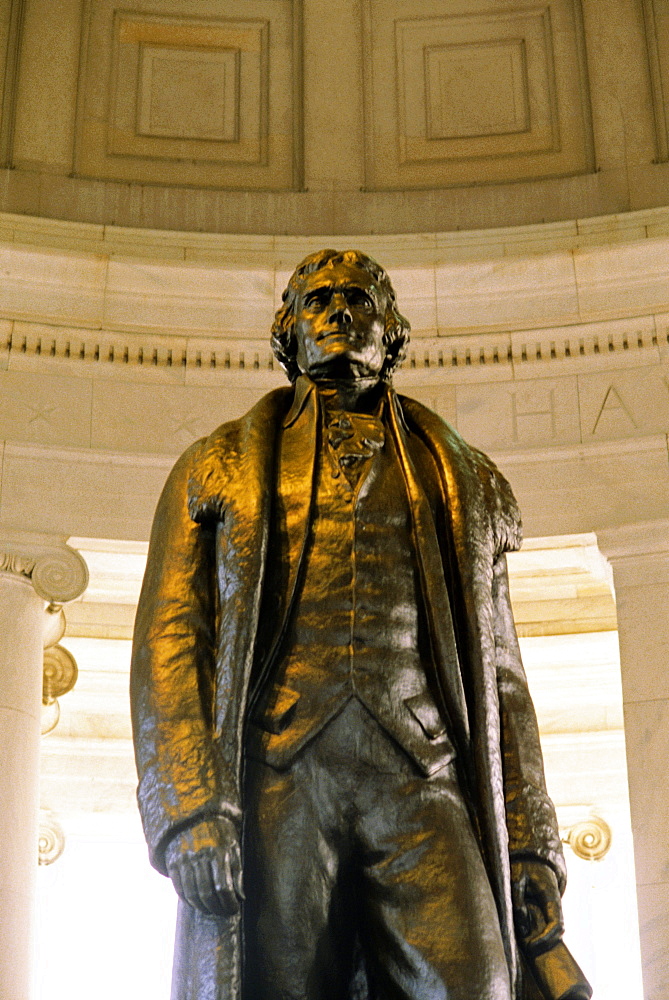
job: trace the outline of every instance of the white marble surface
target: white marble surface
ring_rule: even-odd
[[[635,856],[638,886],[669,882],[669,840],[666,835],[669,822],[669,804],[666,793],[666,770],[669,751],[669,699],[660,698],[650,701],[625,703],[625,718],[631,810],[635,840]]]
[[[669,606],[669,583],[649,582],[645,585],[629,587],[618,586],[616,591],[619,621],[626,624],[620,631],[621,654],[625,664],[625,671],[623,680],[626,705],[669,699],[669,616],[662,611]]]
[[[325,246],[357,246],[377,257],[396,275],[397,289],[418,334],[530,329],[668,312],[667,257],[669,230],[666,208],[574,223],[447,234],[422,233],[403,237],[338,236],[290,237],[237,236],[137,230],[0,215],[0,254],[5,279],[0,294],[0,315],[23,319],[168,333],[213,330],[218,336],[257,335],[266,328],[288,276],[302,255]]]
[[[14,445],[4,445],[0,522],[18,527],[29,525],[59,534],[85,534],[93,537],[147,539],[157,500],[174,458],[144,454],[133,455]]]
[[[669,950],[666,943],[669,938],[669,880],[660,883],[639,886],[637,890],[638,904],[642,941],[642,952],[644,977],[644,1000],[665,1000],[669,993]]]
[[[669,493],[669,468],[666,436],[658,436],[631,442],[606,443],[602,445],[529,450],[519,453],[507,451],[494,453],[495,459],[512,484],[523,513],[524,522],[528,536],[591,531],[636,521],[666,516]]]
[[[34,892],[36,871],[40,706],[41,702],[44,602],[38,598],[29,580],[16,573],[0,572],[0,758],[3,762],[0,778],[0,938],[3,943],[3,958],[0,962],[0,995],[8,1000],[23,1000],[30,995],[33,969],[33,946]]]

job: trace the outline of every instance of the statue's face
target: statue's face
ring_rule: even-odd
[[[295,332],[297,339],[297,362],[300,370],[315,379],[322,378],[348,379],[379,376],[385,361],[384,331],[386,307],[386,296],[368,273],[344,262],[331,267],[326,267],[307,276],[296,302]]]

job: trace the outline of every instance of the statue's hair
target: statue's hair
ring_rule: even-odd
[[[360,251],[354,250],[339,251],[331,249],[325,249],[309,255],[296,267],[282,296],[283,304],[276,313],[271,332],[271,344],[274,354],[292,382],[301,374],[297,362],[297,339],[294,331],[296,302],[307,275],[324,268],[346,263],[370,274],[387,298],[385,321],[384,343],[386,354],[381,373],[383,379],[388,380],[404,360],[409,339],[410,325],[407,319],[401,315],[396,306],[396,295],[387,272],[372,258]]]

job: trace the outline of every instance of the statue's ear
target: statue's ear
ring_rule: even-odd
[[[383,372],[383,377],[390,378],[395,369],[399,367],[404,360],[410,337],[410,328],[408,322],[400,323],[398,319],[398,315],[389,302],[388,309],[391,313],[391,321],[386,323],[386,331],[384,337],[386,356]]]
[[[279,320],[279,314],[285,310],[280,310],[271,331],[270,343],[273,353],[279,364],[293,384],[301,373],[296,361],[297,349],[296,338],[294,332],[294,317],[285,317]]]

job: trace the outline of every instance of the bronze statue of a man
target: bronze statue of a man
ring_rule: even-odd
[[[520,658],[509,602],[504,553],[520,545],[520,517],[509,486],[492,463],[431,411],[393,391],[391,376],[404,357],[409,330],[386,272],[362,252],[327,250],[307,256],[292,276],[272,330],[273,348],[293,385],[267,394],[244,418],[227,423],[187,450],[171,473],[157,509],[136,625],[132,669],[132,701],[141,811],[152,863],[171,878],[180,897],[172,998],[176,1000],[514,1000],[535,995],[518,949],[530,957],[551,951],[563,935],[560,899],[566,873],[554,809],[546,793],[537,724]],[[562,996],[590,995],[563,978]]]

